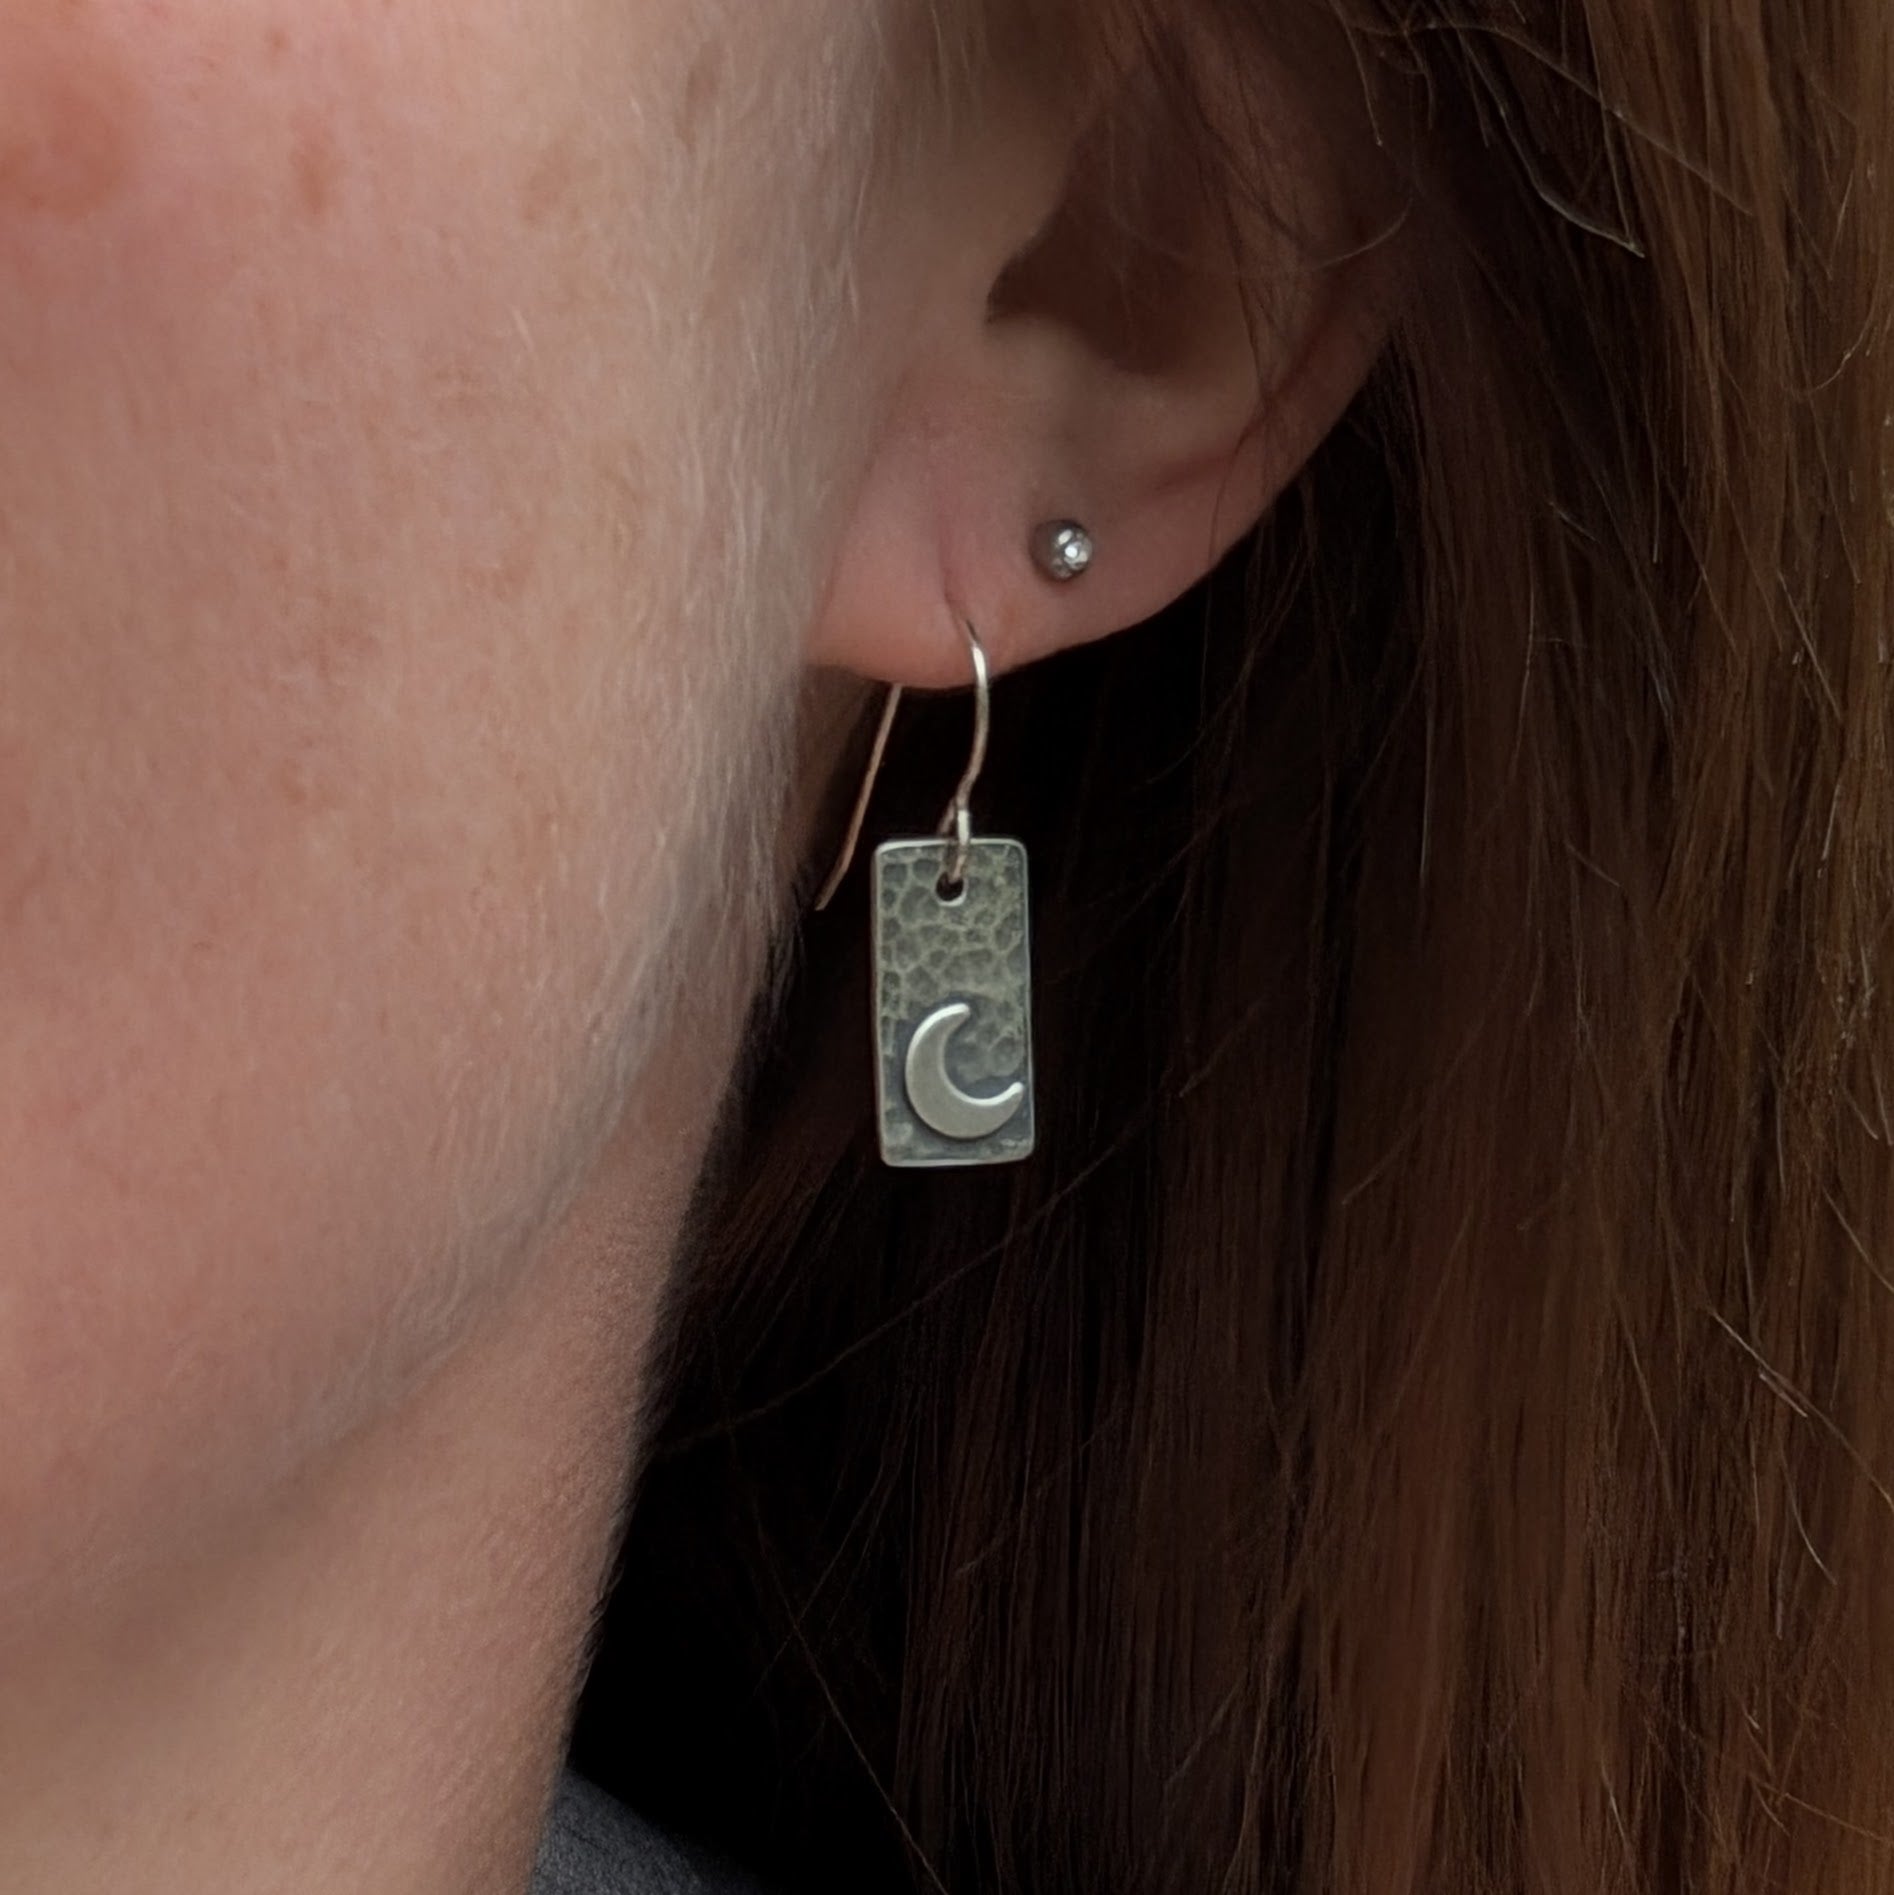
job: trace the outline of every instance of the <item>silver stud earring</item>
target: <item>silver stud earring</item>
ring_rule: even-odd
[[[1062,584],[1077,579],[1089,569],[1095,556],[1095,543],[1089,531],[1079,523],[1067,520],[1044,523],[1035,531],[1032,541],[1033,560],[1044,576]]]
[[[1030,1155],[1035,1141],[1027,858],[1020,841],[973,835],[969,801],[984,764],[990,720],[989,669],[978,634],[964,624],[974,674],[974,731],[969,761],[935,837],[884,842],[873,857],[871,907],[873,928],[875,1076],[881,1156],[896,1168],[974,1167],[1016,1161]],[[840,858],[814,904],[827,907],[851,863],[902,693],[898,685],[890,691]]]

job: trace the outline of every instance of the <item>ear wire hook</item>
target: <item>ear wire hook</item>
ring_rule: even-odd
[[[974,677],[974,734],[968,763],[940,825],[939,834],[954,836],[955,848],[942,878],[942,890],[958,890],[963,886],[971,848],[970,797],[984,768],[990,729],[990,673],[983,646],[970,621],[961,621],[968,641]]]
[[[813,912],[822,912],[829,906],[851,867],[898,708],[903,696],[903,687],[897,684],[889,689],[864,776],[839,855],[813,902]]]
[[[969,760],[937,832],[954,839],[954,849],[942,877],[943,888],[958,889],[964,881],[971,848],[970,797],[984,768],[990,728],[990,671],[984,648],[971,622],[961,621],[968,642],[974,678],[974,731]],[[852,865],[904,689],[894,684],[889,690],[864,775],[839,856],[813,902],[814,912],[822,912],[829,906]]]

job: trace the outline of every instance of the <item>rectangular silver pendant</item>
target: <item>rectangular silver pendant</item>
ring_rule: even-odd
[[[894,841],[881,846],[874,856],[872,896],[878,1117],[883,1160],[898,1168],[989,1165],[1022,1159],[1032,1152],[1035,1135],[1031,1041],[1027,852],[1018,841],[980,837],[971,841],[962,893],[952,901],[939,888],[955,845],[948,839]]]

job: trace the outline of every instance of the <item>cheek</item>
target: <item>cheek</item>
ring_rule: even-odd
[[[641,922],[667,900],[645,845],[684,790],[669,660],[652,635],[687,595],[662,478],[705,420],[658,311],[690,302],[690,228],[661,203],[605,205],[607,179],[655,174],[653,154],[612,142],[575,80],[601,54],[584,8],[460,0],[453,9],[96,1],[90,6],[13,4],[0,19],[0,873],[0,1544],[57,1546],[48,1496],[78,1488],[93,1511],[254,1474],[313,1431],[344,1425],[375,1384],[503,1275],[607,1110]]]

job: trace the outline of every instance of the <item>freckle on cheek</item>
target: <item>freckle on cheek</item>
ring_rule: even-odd
[[[70,24],[20,32],[0,27],[0,216],[44,217],[75,221],[98,211],[118,193],[130,171],[137,90],[129,77]]]
[[[694,146],[703,134],[724,84],[726,51],[720,44],[713,42],[697,55],[690,67],[678,112],[679,139],[687,147]]]
[[[580,167],[569,144],[560,141],[542,153],[525,178],[520,194],[520,211],[523,222],[529,226],[539,226],[560,214],[577,197],[580,180]]]
[[[320,126],[306,126],[298,136],[292,154],[293,196],[302,215],[308,222],[319,223],[325,219],[333,205],[341,167],[340,156],[332,136]]]

